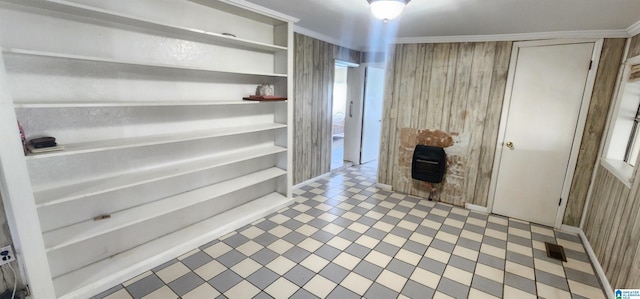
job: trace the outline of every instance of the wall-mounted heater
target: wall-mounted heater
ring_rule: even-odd
[[[446,168],[446,154],[443,148],[423,145],[416,145],[413,156],[412,163],[412,178],[418,180],[430,183],[438,183],[442,182]],[[428,200],[432,200],[431,195]],[[432,187],[432,192],[435,190]]]

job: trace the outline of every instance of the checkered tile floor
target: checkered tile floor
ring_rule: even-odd
[[[297,203],[166,263],[109,290],[93,298],[163,298],[362,298],[537,298],[606,298],[578,236],[517,220],[494,215],[488,215],[375,188],[375,169],[366,165],[347,169],[294,191]],[[563,245],[569,260],[565,263],[546,257],[544,241]]]

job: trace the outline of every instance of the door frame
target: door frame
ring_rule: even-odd
[[[594,43],[594,47],[592,55],[592,66],[588,73],[576,128],[566,173],[561,194],[562,201],[558,209],[554,227],[559,228],[561,227],[576,166],[587,117],[603,44],[604,39],[556,39],[554,40],[546,40],[517,42],[513,43],[507,80],[503,102],[500,122],[489,191],[487,204],[487,211],[493,212],[497,182],[504,142],[513,89],[516,68],[520,48],[548,46],[581,43]]]

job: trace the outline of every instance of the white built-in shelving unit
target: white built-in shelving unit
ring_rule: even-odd
[[[255,102],[242,100],[263,83],[274,84],[276,96],[292,96],[292,23],[294,19],[241,0],[139,0],[134,2],[89,0],[0,0],[0,90],[0,129],[10,133],[0,146],[3,197],[21,266],[35,298],[86,298],[291,203],[291,102]],[[16,120],[22,125],[28,138],[53,135],[63,150],[22,156]]]

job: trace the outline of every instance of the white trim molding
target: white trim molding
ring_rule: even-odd
[[[628,26],[627,32],[630,38],[638,34],[640,34],[640,20],[638,20],[638,21],[629,27]]]
[[[321,179],[329,177],[331,174],[331,172],[329,172],[316,177],[315,177],[305,181],[293,186],[292,189],[293,190],[298,189],[301,187],[314,182]]]
[[[481,35],[438,36],[426,37],[400,37],[395,40],[395,44],[424,43],[439,43],[462,42],[480,42],[503,41],[524,41],[546,39],[574,39],[578,38],[582,39],[586,38],[590,39],[611,38],[629,38],[628,30],[593,30],[591,31],[570,31],[548,32],[525,33],[509,34]]]
[[[380,183],[376,183],[375,186],[376,188],[387,191],[392,191],[392,186],[390,185]]]
[[[489,212],[488,208],[478,205],[467,203],[465,203],[465,208],[469,210],[488,214]]]
[[[354,50],[353,45],[347,41],[343,41],[329,36],[309,29],[300,26],[296,24],[294,27],[294,32],[308,36],[319,40],[349,49]]]
[[[614,293],[609,281],[608,280],[603,269],[598,260],[583,230],[577,227],[562,225],[560,229],[562,231],[578,234],[589,257],[598,277],[607,296],[607,298],[614,298]]]

